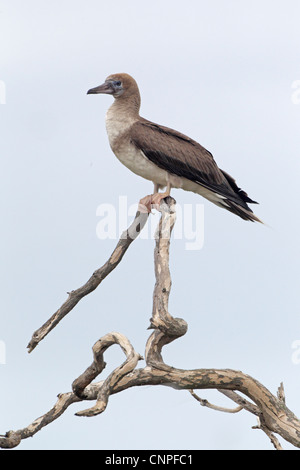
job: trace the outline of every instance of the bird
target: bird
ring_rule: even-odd
[[[173,129],[152,122],[140,116],[141,97],[137,83],[133,77],[126,73],[116,73],[108,76],[103,84],[87,90],[87,94],[108,94],[113,96],[114,101],[107,111],[106,116],[106,129],[111,149],[121,163],[134,173],[154,183],[154,193],[141,198],[139,206],[150,212],[152,207],[158,208],[161,200],[169,196],[172,188],[179,188],[196,193],[218,206],[227,210],[247,221],[262,222],[247,204],[259,204],[248,196],[246,192],[239,187],[233,177],[219,168],[212,154],[196,141],[184,134]]]

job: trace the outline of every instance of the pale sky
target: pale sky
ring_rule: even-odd
[[[112,96],[86,96],[86,90],[101,84],[110,73],[127,72],[138,81],[142,98],[141,116],[188,134],[212,152],[219,166],[233,176],[249,196],[261,204],[253,207],[266,226],[246,222],[196,195],[177,190],[173,193],[179,207],[200,214],[189,228],[190,219],[181,218],[181,235],[172,240],[170,265],[173,284],[170,299],[170,314],[188,321],[188,334],[163,349],[166,364],[185,369],[212,367],[238,369],[256,378],[275,394],[280,382],[284,382],[287,406],[299,417],[300,411],[299,231],[298,203],[300,195],[299,183],[300,105],[300,5],[298,1],[178,0],[127,1],[65,0],[46,2],[35,0],[1,0],[0,9],[1,220],[1,261],[0,396],[1,434],[24,427],[53,407],[58,393],[70,391],[72,382],[92,362],[92,344],[111,330],[125,334],[139,353],[143,354],[149,331],[154,281],[153,258],[154,241],[144,236],[132,245],[119,266],[94,293],[83,300],[29,355],[26,348],[33,332],[45,322],[67,297],[66,292],[81,286],[109,257],[117,241],[99,236],[99,225],[105,207],[115,208],[116,230],[124,230],[139,199],[152,191],[152,184],[133,174],[119,163],[109,147],[104,121]],[[161,387],[131,389],[111,397],[105,413],[90,419],[73,416],[87,404],[72,405],[62,417],[31,438],[21,442],[21,449],[273,449],[265,433],[250,428],[257,424],[254,416],[244,412],[232,415],[203,408],[187,392]],[[116,345],[106,353],[107,368],[103,378],[124,359]],[[222,406],[235,406],[216,391],[199,391],[199,396]],[[199,249],[186,249],[193,231],[199,236]],[[292,447],[280,440],[285,449]]]

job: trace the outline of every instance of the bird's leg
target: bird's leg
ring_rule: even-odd
[[[171,186],[169,182],[168,181],[166,191],[161,193],[157,192],[155,192],[152,196],[152,205],[156,206],[158,207],[154,207],[158,209],[162,200],[163,199],[169,196],[170,196],[171,188]]]
[[[154,183],[154,190],[153,194],[160,192],[159,191],[159,187],[158,183]]]
[[[146,196],[139,201],[139,208],[140,212],[146,212],[150,213],[152,208],[153,207],[158,210],[162,199],[166,198],[170,195],[171,187],[170,183],[168,181],[166,191],[162,193],[158,193],[158,186],[155,182],[154,187],[154,194],[153,194]]]

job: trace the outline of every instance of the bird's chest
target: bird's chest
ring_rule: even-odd
[[[126,137],[130,128],[134,121],[128,118],[125,113],[117,113],[113,111],[112,107],[107,111],[106,118],[106,128],[109,141],[111,147],[114,153],[118,152],[118,149],[122,146],[124,146],[125,141],[127,141]]]
[[[106,117],[106,128],[110,145],[114,153],[119,160],[123,164],[134,173],[147,179],[164,185],[166,184],[167,176],[166,171],[159,168],[146,158],[142,151],[136,148],[134,144],[131,143],[130,136],[130,128],[134,122],[120,116],[119,117],[111,116],[108,110]]]

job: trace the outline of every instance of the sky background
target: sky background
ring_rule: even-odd
[[[126,335],[139,353],[144,353],[152,307],[154,279],[152,239],[137,239],[115,271],[90,295],[81,301],[30,355],[26,348],[33,332],[43,324],[67,298],[66,292],[81,286],[109,257],[117,241],[97,237],[98,207],[110,203],[122,219],[119,230],[126,229],[127,217],[119,203],[121,195],[130,207],[152,191],[152,185],[120,165],[109,147],[104,121],[112,96],[86,96],[86,90],[102,83],[110,73],[127,72],[138,81],[142,98],[141,115],[155,122],[180,130],[210,150],[221,168],[230,173],[259,205],[253,208],[266,225],[248,223],[192,193],[175,190],[173,194],[179,206],[204,207],[204,244],[200,250],[186,250],[186,238],[172,240],[170,265],[173,284],[170,299],[170,314],[184,318],[190,326],[186,335],[163,349],[164,362],[178,368],[232,368],[253,376],[275,394],[280,383],[284,382],[287,406],[300,416],[299,204],[300,93],[293,87],[300,78],[300,5],[298,1],[178,0],[127,1],[65,0],[41,1],[1,0],[0,5],[0,96],[1,220],[0,339],[2,347],[0,402],[0,434],[25,427],[52,407],[58,393],[70,391],[72,382],[92,362],[92,345],[107,332],[118,331]],[[255,417],[246,412],[230,415],[201,407],[187,392],[159,386],[127,390],[111,397],[103,415],[88,419],[74,416],[75,412],[90,406],[91,402],[73,405],[59,419],[31,438],[21,442],[21,449],[273,449],[265,433],[250,428],[257,424]],[[114,345],[105,356],[107,365],[103,378],[124,359],[121,351]],[[216,391],[199,391],[199,395],[218,405],[234,407],[232,403]],[[281,440],[285,449],[292,447]]]

